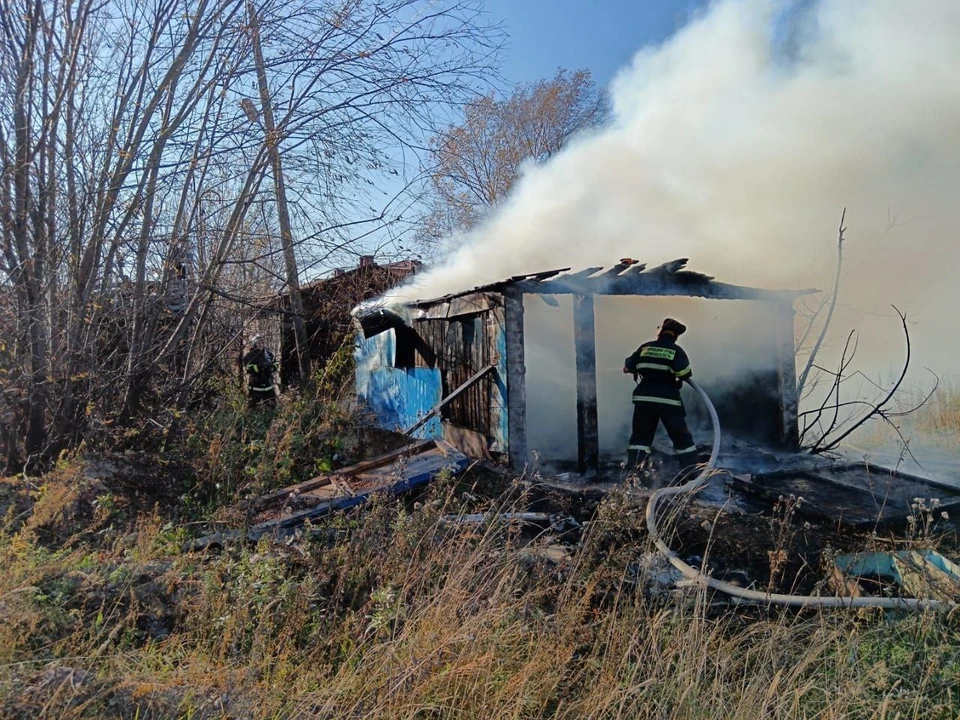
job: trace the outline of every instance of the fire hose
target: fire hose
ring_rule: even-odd
[[[814,608],[862,608],[873,607],[887,609],[914,610],[956,610],[960,605],[955,602],[925,599],[837,596],[810,596],[764,592],[745,588],[713,578],[685,562],[672,550],[662,537],[657,526],[657,509],[662,500],[687,495],[691,496],[704,488],[708,479],[715,470],[719,451],[721,436],[719,420],[715,407],[703,389],[691,379],[687,381],[696,390],[709,412],[713,429],[713,446],[708,462],[702,466],[696,476],[684,484],[662,488],[654,492],[649,499],[645,512],[648,531],[657,548],[682,575],[703,588],[709,588],[729,596],[737,603],[762,604]]]

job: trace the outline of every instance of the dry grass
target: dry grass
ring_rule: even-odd
[[[960,389],[950,383],[943,383],[923,405],[909,415],[891,417],[892,421],[900,431],[899,435],[893,428],[879,420],[866,425],[852,437],[856,446],[868,450],[891,450],[903,447],[902,437],[913,451],[956,451],[960,446]],[[922,402],[927,394],[918,392],[911,394],[907,393],[901,399],[903,409],[913,408]]]
[[[263,542],[199,554],[181,550],[200,520],[246,492],[314,471],[303,458],[350,452],[356,437],[351,419],[324,410],[321,400],[282,404],[274,421],[257,429],[236,402],[189,427],[196,476],[169,492],[179,466],[144,472],[156,481],[150,495],[132,481],[100,483],[74,458],[43,479],[9,478],[0,486],[0,717],[125,718],[855,718],[960,718],[960,633],[956,617],[730,609],[700,591],[649,592],[649,570],[630,572],[647,548],[640,507],[621,494],[602,503],[569,561],[557,562],[535,552],[545,539],[502,524],[464,526],[441,521],[447,514],[527,508],[519,484],[497,489],[488,501],[446,479],[434,484],[415,506],[385,499],[347,515],[329,517],[294,542]]]
[[[625,568],[638,557],[636,516],[623,501],[605,503],[570,562],[557,564],[530,554],[528,539],[507,526],[460,527],[441,522],[441,515],[467,510],[450,482],[440,483],[416,510],[385,500],[356,515],[330,518],[309,541],[232,548],[204,556],[180,554],[181,531],[153,515],[141,516],[135,532],[98,547],[92,543],[70,550],[46,550],[26,526],[0,533],[0,677],[1,715],[17,717],[634,718],[770,717],[774,718],[957,717],[960,712],[960,636],[955,620],[925,614],[901,618],[879,615],[718,610],[703,593],[687,591],[656,599],[626,580]]]
[[[914,424],[923,436],[935,438],[955,448],[960,446],[960,390],[951,385],[940,386],[926,405],[918,411]]]

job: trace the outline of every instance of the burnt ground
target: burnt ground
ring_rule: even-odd
[[[673,550],[689,564],[730,583],[759,590],[796,594],[835,593],[827,584],[833,556],[846,553],[895,551],[911,547],[936,547],[943,555],[957,561],[959,543],[956,523],[938,518],[922,528],[901,522],[865,529],[852,527],[839,520],[824,519],[819,506],[814,513],[794,496],[765,498],[746,493],[729,474],[720,473],[699,496],[663,503],[659,527]],[[628,545],[638,546],[638,556],[646,547],[647,534],[644,513],[651,490],[645,483],[670,482],[674,469],[667,464],[660,466],[661,476],[620,480],[618,468],[588,483],[565,474],[530,476],[519,481],[522,503],[509,509],[543,513],[574,518],[580,528],[555,534],[555,541],[572,548],[582,540],[583,529],[594,523],[604,523],[610,552]],[[503,497],[516,482],[506,471],[487,466],[473,468],[460,483],[493,500]],[[618,506],[618,513],[607,512],[611,506]]]
[[[957,517],[946,519],[931,515],[919,524],[909,525],[907,505],[882,523],[866,524],[851,509],[858,499],[847,487],[796,485],[810,500],[791,493],[792,485],[758,487],[742,480],[744,476],[719,471],[701,493],[664,502],[658,523],[664,538],[684,561],[719,579],[756,590],[795,594],[834,593],[827,585],[836,555],[935,547],[950,559],[958,560]],[[583,477],[564,467],[545,468],[520,477],[497,464],[479,461],[454,481],[455,505],[463,513],[540,513],[550,517],[549,521],[525,519],[527,526],[518,537],[532,546],[555,548],[557,558],[583,545],[586,529],[599,531],[591,537],[605,552],[638,558],[650,548],[644,514],[652,489],[677,481],[678,469],[668,457],[656,457],[642,477],[628,477],[621,466],[609,463],[595,477]],[[384,432],[369,454],[383,453],[402,443],[402,437]],[[402,502],[413,512],[420,501],[435,491],[432,487],[404,494]],[[870,468],[871,488],[896,485],[900,480]],[[778,467],[801,478],[805,471],[792,456]],[[889,495],[884,491],[881,504],[889,510]],[[303,508],[290,506],[283,513]],[[281,531],[296,534],[297,528]]]

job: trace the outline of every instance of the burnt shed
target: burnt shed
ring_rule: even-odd
[[[379,426],[425,438],[445,438],[470,454],[500,456],[516,468],[526,466],[530,456],[529,434],[553,420],[552,413],[530,413],[527,389],[544,370],[544,362],[531,362],[533,329],[543,339],[543,328],[529,323],[539,307],[570,308],[565,328],[573,334],[569,377],[563,380],[576,395],[568,414],[576,420],[576,460],[579,471],[594,471],[602,461],[598,408],[598,307],[639,307],[669,298],[694,299],[713,314],[716,302],[764,307],[763,332],[752,331],[750,357],[740,356],[746,341],[735,332],[717,333],[713,343],[727,343],[716,352],[730,368],[723,376],[697,373],[697,356],[691,355],[696,376],[716,404],[725,431],[756,445],[778,450],[794,450],[798,444],[794,322],[794,301],[801,292],[760,289],[717,282],[713,277],[686,269],[686,258],[650,268],[629,258],[609,268],[561,269],[516,276],[441,297],[418,300],[399,306],[368,307],[357,313],[356,378],[358,400]],[[642,340],[650,339],[632,327],[615,342],[620,359],[631,353]],[[625,382],[622,374],[614,378],[606,366],[601,374],[604,382]],[[689,334],[709,332],[707,321]]]

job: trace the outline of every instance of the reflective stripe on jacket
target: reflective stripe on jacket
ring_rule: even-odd
[[[693,376],[688,357],[681,347],[677,345],[671,335],[661,335],[657,340],[644,343],[629,357],[625,360],[624,367],[629,371],[640,375],[641,379],[633,393],[633,403],[653,403],[671,406],[682,407],[680,389],[683,380]]]
[[[269,349],[253,349],[244,356],[243,361],[248,378],[250,390],[260,392],[273,391],[273,375],[277,368],[277,363],[273,354]]]

